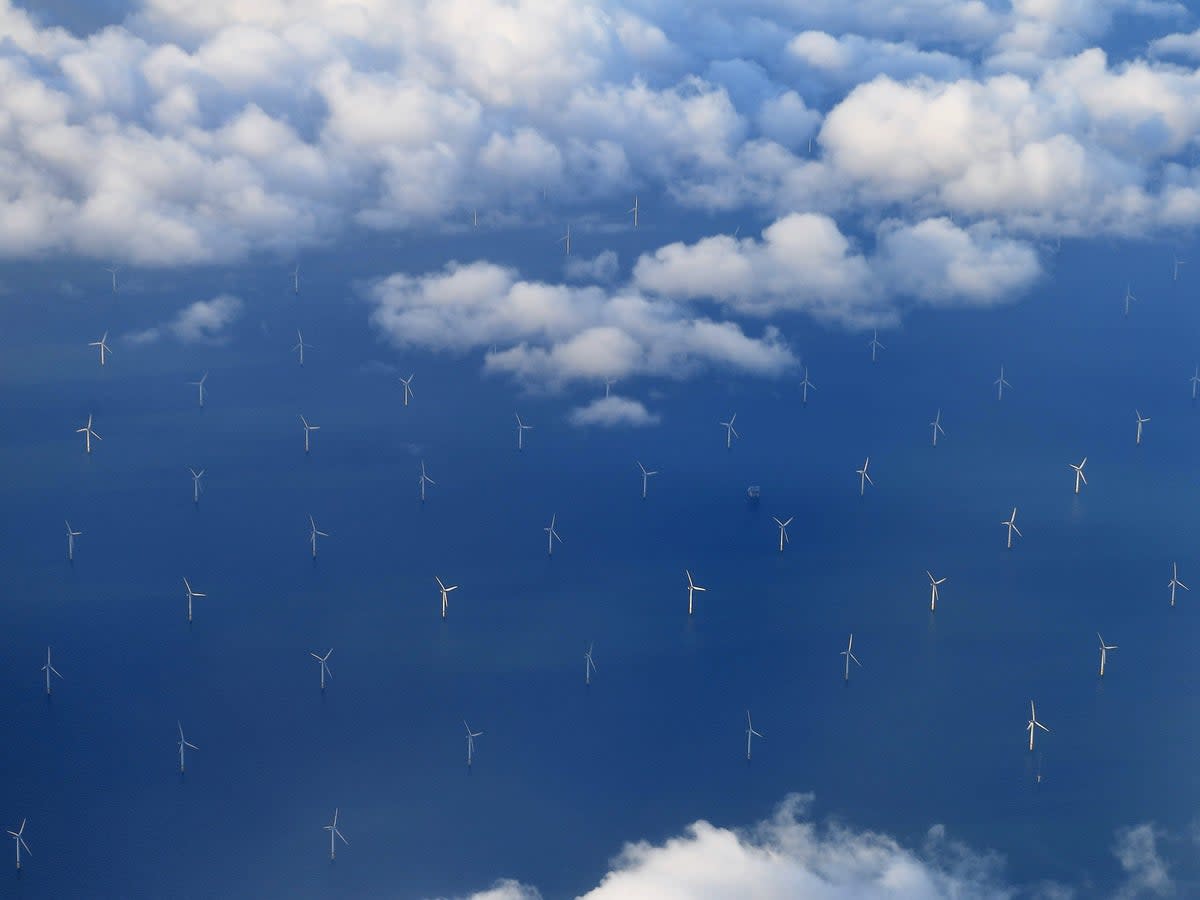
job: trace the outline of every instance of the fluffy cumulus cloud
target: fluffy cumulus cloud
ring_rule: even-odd
[[[661,421],[657,414],[652,413],[638,400],[622,397],[614,394],[597,399],[584,406],[573,409],[568,416],[570,423],[577,426],[594,426],[609,427],[630,426],[634,427],[656,425]]]
[[[127,339],[135,343],[152,343],[164,337],[172,337],[184,343],[220,343],[228,338],[227,328],[242,315],[244,305],[239,297],[222,294],[210,300],[196,301],[183,309],[170,321],[129,335]]]
[[[1117,894],[1122,898],[1131,898],[1171,894],[1174,887],[1165,862],[1159,854],[1157,846],[1158,835],[1152,825],[1146,823],[1122,829],[1118,832],[1113,852],[1128,878]]]

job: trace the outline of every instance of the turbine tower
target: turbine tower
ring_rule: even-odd
[[[699,586],[694,583],[693,578],[689,570],[685,570],[685,574],[687,578],[688,586],[688,612],[689,616],[693,614],[694,606],[694,592],[705,592],[706,588]]]
[[[632,214],[633,218],[633,225],[634,229],[637,229],[639,224],[639,203],[638,196],[635,195],[632,207],[627,212],[627,214]]]
[[[111,266],[104,269],[111,274],[111,284],[113,293],[117,293],[118,289],[117,276],[119,269],[116,265]]]
[[[637,464],[641,472],[642,478],[642,499],[646,499],[647,495],[648,479],[650,477],[658,474],[658,470],[647,470],[638,460]]]
[[[1177,256],[1174,256],[1173,261],[1173,281],[1178,281],[1180,267],[1186,264],[1186,260],[1181,259]]]
[[[179,736],[178,748],[179,750],[179,766],[181,775],[185,772],[185,748],[188,749],[198,750],[199,748],[186,740],[182,727],[181,722],[177,721]]]
[[[807,405],[807,394],[810,389],[815,390],[815,386],[809,381],[808,374],[808,368],[805,366],[803,382],[801,382],[802,394],[802,404]]]
[[[1192,385],[1192,400],[1197,401],[1197,390],[1200,385],[1200,365],[1198,365],[1195,370],[1194,375],[1191,377],[1190,381]]]
[[[565,244],[565,255],[570,255],[571,251],[571,228],[569,224],[566,227],[566,231],[564,236],[557,242]]]
[[[1172,562],[1172,577],[1169,583],[1170,592],[1170,606],[1174,608],[1176,599],[1176,589],[1181,588],[1184,590],[1190,590],[1185,584],[1178,580],[1177,575],[1177,563]]]
[[[794,516],[789,518],[785,521],[782,521],[776,517],[772,517],[779,528],[779,551],[782,553],[784,549],[784,545],[788,542],[788,538],[786,530],[787,526],[794,520]]]
[[[317,556],[317,540],[318,536],[329,536],[329,534],[319,530],[315,524],[315,520],[310,513],[309,517],[310,521],[310,541],[312,557],[315,560]]]
[[[731,448],[733,437],[740,437],[735,428],[734,423],[736,419],[736,414],[735,412],[727,422],[720,422],[719,424],[727,429],[727,449]]]
[[[326,678],[332,679],[332,674],[327,664],[332,652],[333,648],[331,648],[322,656],[310,650],[310,656],[319,661],[320,671],[320,688],[322,692],[326,690]]]
[[[941,412],[939,408],[934,420],[929,423],[932,427],[932,446],[936,447],[939,434],[945,435],[944,430],[940,422]]]
[[[102,367],[106,365],[106,355],[112,352],[107,343],[108,331],[106,330],[103,335],[98,341],[90,342],[88,346],[99,348],[99,360]]]
[[[1074,492],[1077,496],[1080,492],[1081,483],[1086,485],[1087,483],[1083,470],[1088,458],[1085,456],[1079,465],[1069,463],[1069,467],[1073,469],[1075,473],[1075,481]]]
[[[50,696],[52,692],[51,683],[51,676],[53,675],[62,678],[61,674],[52,666],[51,659],[51,647],[47,647],[46,663],[41,669],[45,674],[45,691],[47,696]]]
[[[17,831],[8,830],[8,834],[14,838],[16,846],[16,868],[19,872],[22,866],[21,857],[21,852],[23,847],[27,854],[31,855],[31,851],[23,838],[23,834],[27,820],[23,819],[21,824]]]
[[[845,658],[844,681],[848,682],[850,667],[850,662],[852,661],[861,667],[861,663],[852,651],[853,641],[853,633],[850,633],[847,649],[839,654]]]
[[[300,287],[299,278],[300,266],[298,263],[294,269],[292,274],[293,276],[293,290],[295,295],[300,294]]]
[[[204,400],[206,392],[205,383],[208,376],[207,370],[198,381],[190,382],[187,384],[198,387],[198,403],[200,408],[204,408]]]
[[[422,459],[421,464],[421,473],[419,477],[420,499],[423,503],[426,499],[426,485],[436,485],[436,482],[426,474],[424,461]]]
[[[1031,717],[1027,725],[1027,729],[1029,733],[1029,750],[1033,752],[1034,746],[1034,742],[1035,728],[1039,728],[1049,733],[1050,729],[1036,719],[1036,713],[1033,699],[1031,701]]]
[[[304,349],[312,349],[312,345],[307,345],[304,341],[301,333],[299,329],[297,329],[297,334],[298,342],[292,349],[293,353],[298,351],[299,359],[299,364],[302,368],[304,365]]]
[[[877,351],[886,348],[882,343],[878,341],[877,332],[877,328],[873,332],[873,337],[868,345],[871,350],[871,359],[873,363],[877,362]]]
[[[82,532],[72,530],[69,521],[65,521],[68,541],[68,560],[73,562],[74,538],[81,535]]]
[[[1014,507],[1009,519],[1002,522],[1001,524],[1007,526],[1008,530],[1007,537],[1007,548],[1011,550],[1012,544],[1012,537],[1014,532],[1019,536],[1024,537],[1015,523],[1018,508]]]
[[[192,607],[194,598],[206,597],[206,593],[195,592],[190,586],[189,580],[185,576],[183,579],[185,586],[187,601],[187,622],[192,623]]]
[[[865,495],[865,484],[869,482],[874,486],[874,482],[869,475],[868,471],[869,467],[869,455],[865,461],[863,467],[855,472],[860,476],[860,496]]]
[[[320,430],[320,426],[308,423],[305,416],[301,415],[300,418],[301,419],[304,431],[304,435],[305,453],[308,454],[310,450],[310,433],[316,430]]]
[[[411,386],[415,373],[410,375],[407,379],[401,378],[399,379],[402,384],[404,389],[403,400],[403,405],[407,407],[411,399],[415,396]]]
[[[323,828],[330,832],[330,860],[335,861],[335,838],[340,838],[348,846],[348,842],[337,827],[339,811],[336,807],[332,823]]]
[[[1139,446],[1142,442],[1143,428],[1144,424],[1150,421],[1150,417],[1142,417],[1139,410],[1135,410],[1137,421],[1136,437],[1135,444]]]
[[[444,620],[447,616],[448,602],[448,593],[457,589],[458,585],[447,586],[441,581],[440,577],[434,576],[439,587],[441,595],[441,616]]]
[[[593,643],[589,643],[588,648],[584,655],[585,661],[585,685],[590,685],[590,677],[597,669],[596,665],[593,658]]]
[[[206,470],[197,471],[189,466],[189,471],[193,478],[193,498],[194,504],[198,504],[198,498],[201,491],[201,485],[200,480],[204,475]]]
[[[746,713],[747,724],[746,735],[747,739],[746,752],[747,761],[751,761],[752,737],[756,736],[763,738],[762,734],[753,729],[750,712],[747,708]]]
[[[1006,381],[1004,374],[1004,365],[1001,363],[999,378],[994,382],[998,387],[998,400],[1002,400],[1003,396],[1003,390],[1006,386],[1011,388],[1011,384]]]
[[[1099,676],[1103,678],[1105,671],[1107,651],[1118,649],[1117,645],[1107,645],[1101,635],[1097,631],[1097,636],[1099,640],[1100,657]]]
[[[517,424],[518,450],[523,450],[523,434],[525,430],[529,430],[533,428],[533,426],[524,424],[519,414],[514,413]]]
[[[931,588],[931,612],[936,611],[936,605],[939,595],[938,587],[946,581],[947,577],[936,579],[928,569],[927,574],[929,579]]]
[[[90,412],[86,423],[83,427],[76,429],[76,433],[85,433],[85,445],[86,453],[89,454],[92,452],[91,443],[92,439],[98,440],[102,440],[101,436],[93,430],[93,416]]]
[[[1132,301],[1136,301],[1138,299],[1131,293],[1131,285],[1127,284],[1127,290],[1124,299],[1124,316],[1128,317],[1130,309],[1130,305]]]
[[[467,748],[467,762],[468,768],[472,767],[474,751],[474,738],[482,736],[484,732],[473,732],[464,719],[464,725],[466,730]]]
[[[553,548],[555,538],[562,544],[562,540],[555,529],[556,521],[556,514],[552,514],[551,524],[543,529],[548,534],[548,555],[552,556]]]

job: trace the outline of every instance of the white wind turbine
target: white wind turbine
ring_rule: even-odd
[[[878,341],[877,332],[877,328],[873,332],[873,337],[868,345],[871,350],[871,359],[874,364],[877,360],[877,351],[886,348],[882,343]]]
[[[632,207],[627,212],[627,214],[632,214],[633,218],[633,227],[637,230],[639,223],[639,205],[638,196],[635,195]]]
[[[782,553],[784,549],[784,545],[788,542],[788,538],[786,530],[787,526],[794,520],[794,516],[788,518],[785,522],[776,517],[772,517],[779,528],[779,551]]]
[[[305,416],[301,415],[300,418],[301,419],[304,431],[304,436],[305,454],[309,453],[310,449],[310,433],[316,430],[320,430],[320,426],[308,423]]]
[[[1190,590],[1185,584],[1178,580],[1177,575],[1177,563],[1172,562],[1172,577],[1169,583],[1170,592],[1170,605],[1174,607],[1176,599],[1176,591],[1178,587],[1184,590]]]
[[[994,382],[998,387],[998,400],[1002,400],[1003,394],[1003,390],[1006,386],[1011,388],[1011,384],[1006,381],[1004,374],[1004,365],[1001,363],[999,378]]]
[[[809,381],[808,374],[808,368],[805,366],[803,382],[801,382],[802,394],[802,404],[807,405],[807,394],[810,389],[815,390],[815,386]]]
[[[178,748],[179,750],[179,765],[181,774],[185,772],[185,748],[189,749],[198,750],[197,746],[187,741],[184,735],[181,722],[177,721],[179,736]]]
[[[435,576],[441,595],[441,616],[444,620],[447,616],[448,602],[448,593],[457,589],[458,585],[447,586],[441,581],[440,577]]]
[[[412,381],[415,376],[415,373],[410,375],[407,379],[401,378],[399,379],[402,384],[404,389],[403,400],[403,405],[407,407],[411,399],[415,396],[411,386]]]
[[[78,536],[81,536],[82,532],[72,530],[69,521],[65,521],[68,541],[68,560],[73,562],[74,538]]]
[[[1050,729],[1036,719],[1036,712],[1033,699],[1031,701],[1031,717],[1027,725],[1027,729],[1029,733],[1029,750],[1033,752],[1034,746],[1034,742],[1035,728],[1039,728],[1049,733]]]
[[[517,424],[518,450],[523,450],[523,431],[532,429],[535,426],[524,424],[519,414],[514,413]]]
[[[1142,441],[1143,427],[1144,424],[1150,421],[1150,417],[1142,417],[1139,410],[1135,410],[1137,421],[1136,439],[1135,441],[1136,445],[1140,445]]]
[[[348,841],[340,831],[337,826],[339,809],[335,808],[335,813],[331,825],[324,826],[323,830],[330,831],[330,857],[331,861],[335,860],[335,838],[340,838],[344,844],[348,845]]]
[[[1099,676],[1103,677],[1105,671],[1107,651],[1118,649],[1117,645],[1107,645],[1101,635],[1097,631],[1097,636],[1099,640],[1100,657]]]
[[[1180,267],[1186,264],[1186,260],[1181,259],[1177,256],[1174,256],[1173,261],[1173,281],[1178,281]]]
[[[420,491],[420,500],[425,503],[426,497],[426,484],[437,486],[435,481],[427,475],[424,463],[422,459],[421,464],[421,473],[418,480]]]
[[[322,692],[326,689],[326,678],[332,679],[332,674],[327,664],[333,650],[331,647],[323,656],[311,651],[309,655],[319,662],[320,670],[320,688]]]
[[[543,529],[548,534],[548,555],[552,555],[555,538],[562,544],[562,539],[555,530],[556,520],[556,514],[552,514],[551,524]]]
[[[300,291],[299,274],[301,265],[297,264],[294,269],[292,274],[293,276],[293,290],[295,295],[298,295]]]
[[[939,434],[945,435],[944,430],[940,422],[941,412],[939,408],[934,420],[929,423],[932,427],[932,446],[936,447]]]
[[[203,409],[206,390],[205,383],[208,376],[207,370],[198,381],[188,382],[189,385],[198,387],[198,397],[199,407]]]
[[[1019,536],[1024,537],[1015,523],[1018,508],[1014,507],[1009,519],[1002,522],[1001,524],[1007,526],[1008,530],[1007,537],[1007,548],[1011,550],[1012,544],[1012,537],[1014,532]]]
[[[696,585],[693,580],[690,570],[685,570],[685,574],[687,578],[688,586],[688,614],[692,616],[694,608],[694,592],[705,592],[706,588]]]
[[[1138,299],[1131,293],[1131,285],[1127,285],[1127,290],[1124,299],[1124,314],[1127,318],[1130,310],[1130,303]]]
[[[106,364],[106,354],[111,354],[111,350],[107,344],[108,331],[106,330],[103,335],[98,341],[90,342],[88,346],[99,348],[99,360],[102,367]]]
[[[111,274],[112,293],[116,293],[118,289],[117,276],[119,269],[116,265],[111,266],[104,269]]]
[[[597,668],[593,658],[593,643],[589,643],[588,648],[584,655],[585,661],[585,685],[590,685],[590,680],[591,674],[595,672]]]
[[[1200,365],[1198,365],[1195,370],[1194,374],[1190,379],[1192,386],[1192,399],[1193,401],[1197,400],[1197,390],[1200,385]]]
[[[931,592],[931,612],[936,611],[936,605],[939,595],[938,587],[947,580],[946,575],[937,580],[928,569],[927,574],[930,582]]]
[[[868,455],[865,461],[863,467],[855,472],[860,476],[860,496],[865,495],[865,483],[871,483],[874,487],[874,483],[868,472],[870,459]]]
[[[304,349],[312,349],[312,345],[307,345],[304,341],[301,333],[299,329],[297,329],[297,334],[298,342],[292,349],[293,353],[298,351],[299,360],[299,364],[302,368],[304,364]]]
[[[194,503],[198,503],[198,498],[201,491],[201,485],[200,481],[206,470],[197,471],[193,468],[189,467],[189,471],[193,478],[193,499]]]
[[[101,436],[93,430],[93,416],[90,412],[86,423],[83,427],[76,429],[76,433],[85,433],[85,444],[86,454],[92,453],[91,444],[92,439],[98,440],[102,440]]]
[[[752,737],[757,736],[763,738],[762,734],[753,729],[750,712],[747,708],[746,713],[747,724],[746,735],[747,739],[746,756],[748,762],[751,758]]]
[[[735,428],[734,423],[736,419],[736,414],[735,412],[727,422],[720,422],[719,424],[727,429],[727,449],[731,448],[733,437],[740,437]]]
[[[1069,467],[1073,469],[1075,473],[1075,478],[1074,493],[1078,495],[1080,492],[1081,481],[1086,486],[1087,481],[1083,471],[1087,461],[1086,455],[1078,465],[1069,463]]]
[[[851,660],[861,667],[861,663],[852,651],[853,641],[853,633],[850,633],[847,649],[839,654],[845,657],[844,680],[848,682]]]
[[[185,576],[183,579],[185,586],[187,601],[187,622],[192,623],[193,601],[194,598],[199,598],[206,597],[206,593],[195,592],[190,586],[189,580]]]
[[[61,674],[52,666],[51,659],[51,647],[47,647],[46,663],[41,669],[45,674],[45,691],[47,696],[50,696],[52,692],[51,685],[51,676],[53,675],[62,678]]]
[[[317,556],[317,540],[318,536],[329,536],[329,534],[319,530],[315,524],[313,516],[309,514],[310,524],[310,541],[312,556],[315,560]]]
[[[27,820],[23,819],[21,824],[17,831],[8,830],[7,833],[15,839],[16,847],[16,868],[19,872],[22,866],[21,857],[22,846],[30,856],[31,851],[23,838],[23,834]]]
[[[464,725],[466,729],[467,749],[467,764],[469,768],[472,767],[474,751],[474,738],[482,736],[484,732],[473,732],[464,719]]]
[[[659,474],[657,470],[647,470],[638,460],[637,464],[641,472],[642,478],[642,499],[646,499],[647,495],[648,481],[649,477]]]
[[[564,236],[557,242],[565,244],[565,255],[570,255],[571,251],[571,228],[569,224],[566,227],[566,231]]]
[[[614,378],[604,378],[605,390],[605,398],[611,397],[611,387],[616,383],[618,379]]]

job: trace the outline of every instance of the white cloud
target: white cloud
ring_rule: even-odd
[[[583,258],[575,256],[568,258],[565,264],[565,274],[568,279],[578,281],[610,282],[615,279],[619,271],[619,262],[617,254],[613,251],[607,250],[592,258]]]
[[[184,308],[171,321],[128,335],[127,339],[135,343],[150,343],[170,335],[183,343],[220,343],[227,339],[226,329],[242,314],[244,304],[238,297],[224,294],[207,301],[197,301]]]
[[[484,891],[471,894],[466,900],[542,900],[542,894],[535,888],[510,879],[501,879],[490,888]]]
[[[571,410],[568,419],[574,426],[599,426],[606,427],[631,426],[636,427],[656,425],[661,421],[661,416],[649,412],[640,401],[613,394],[594,400],[586,405]]]
[[[1190,33],[1175,33],[1156,39],[1150,43],[1149,49],[1151,54],[1158,55],[1176,55],[1185,56],[1195,59],[1200,59],[1200,28]]]
[[[1124,898],[1144,897],[1150,894],[1166,895],[1173,892],[1173,884],[1165,864],[1157,850],[1157,837],[1155,828],[1150,823],[1119,829],[1113,852],[1128,878],[1116,896]]]
[[[868,38],[854,34],[835,36],[823,31],[805,31],[792,38],[786,49],[790,56],[837,86],[853,85],[883,74],[901,82],[923,74],[943,80],[952,80],[969,74],[972,66],[965,59],[944,52],[922,50],[911,42],[894,42]]]

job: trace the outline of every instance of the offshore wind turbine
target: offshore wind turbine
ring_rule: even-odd
[[[853,639],[853,633],[850,633],[847,649],[839,654],[845,658],[844,681],[848,682],[851,660],[861,667],[861,663],[852,651]]]
[[[310,433],[316,430],[320,430],[320,426],[308,423],[305,416],[301,415],[300,418],[301,419],[304,431],[305,454],[309,453],[310,449]]]
[[[1009,519],[1002,522],[1001,524],[1007,526],[1008,530],[1007,537],[1007,548],[1011,550],[1012,544],[1012,537],[1014,532],[1019,536],[1024,537],[1015,523],[1018,508],[1014,507]]]
[[[448,602],[448,593],[457,589],[458,585],[447,586],[441,581],[440,577],[435,576],[441,595],[441,616],[444,620],[447,616]]]
[[[608,398],[611,394],[611,387],[616,383],[618,379],[609,377],[604,378],[605,388],[605,398]]]
[[[194,598],[202,597],[206,597],[206,593],[195,592],[190,586],[189,580],[185,577],[183,578],[187,599],[187,621],[192,623],[192,602]]]
[[[117,276],[119,269],[116,265],[111,266],[104,269],[111,274],[112,293],[116,293],[118,289]]]
[[[322,829],[330,832],[330,861],[335,860],[335,838],[340,838],[348,846],[348,842],[337,826],[339,809],[335,808],[335,812],[332,823]]]
[[[865,495],[865,484],[869,482],[874,486],[874,482],[869,475],[869,455],[865,461],[863,467],[855,472],[860,475],[860,496]]]
[[[51,659],[51,649],[48,645],[47,650],[46,663],[41,669],[45,674],[45,691],[47,696],[50,696],[52,692],[51,685],[51,676],[53,675],[62,678],[61,674],[52,666]]]
[[[731,448],[732,441],[733,437],[740,437],[735,428],[734,423],[736,419],[736,413],[734,413],[727,422],[720,422],[719,424],[727,429],[727,449]]]
[[[1033,752],[1034,744],[1035,727],[1040,728],[1048,733],[1050,732],[1050,729],[1036,719],[1036,712],[1033,699],[1031,702],[1031,717],[1026,726],[1029,733],[1029,750]]]
[[[590,677],[597,669],[596,665],[593,658],[593,643],[589,643],[588,648],[584,655],[585,661],[585,685],[590,685]]]
[[[198,499],[201,488],[200,480],[204,475],[206,470],[197,471],[189,466],[189,471],[193,478],[193,498],[194,504],[198,504]]]
[[[1137,418],[1137,427],[1135,444],[1140,445],[1142,441],[1143,427],[1144,424],[1150,421],[1150,417],[1142,417],[1139,410],[1134,410]]]
[[[1069,463],[1069,467],[1073,469],[1075,473],[1075,480],[1074,493],[1078,495],[1080,492],[1081,481],[1085,486],[1087,483],[1083,470],[1087,460],[1086,455],[1078,465]]]
[[[426,474],[424,461],[422,459],[421,464],[421,473],[418,480],[420,491],[420,500],[425,503],[426,495],[426,484],[432,485],[436,486],[436,482]]]
[[[939,595],[938,587],[947,580],[946,575],[939,579],[935,578],[929,570],[927,570],[927,575],[929,579],[931,590],[931,612],[936,611],[936,605]]]
[[[93,438],[97,440],[102,440],[101,436],[93,430],[93,416],[90,412],[86,423],[83,427],[76,429],[76,433],[85,433],[85,444],[86,454],[92,453],[91,442]]]
[[[1006,381],[1004,374],[1004,365],[1001,363],[1000,370],[998,379],[994,382],[998,387],[998,400],[1002,400],[1003,394],[1003,390],[1006,386],[1011,388],[1011,384]]]
[[[565,255],[570,255],[571,251],[571,228],[569,224],[566,227],[566,231],[564,236],[557,242],[565,244]]]
[[[297,295],[300,293],[300,286],[299,279],[300,265],[297,263],[292,273],[293,287],[294,294]]]
[[[685,574],[687,578],[688,586],[688,614],[692,616],[694,608],[694,592],[705,592],[706,588],[696,585],[693,580],[690,570],[685,570]]]
[[[763,738],[762,734],[753,729],[750,712],[747,708],[746,712],[747,726],[746,732],[747,740],[746,759],[750,762],[751,756],[752,737],[757,736]]]
[[[788,518],[785,522],[776,517],[772,517],[779,528],[779,551],[782,553],[784,549],[784,545],[788,542],[788,538],[786,530],[787,526],[794,520],[794,516]]]
[[[199,381],[189,382],[189,385],[198,387],[198,395],[199,407],[203,409],[205,394],[206,392],[205,383],[208,376],[207,370],[202,376]]]
[[[1131,285],[1127,284],[1127,290],[1124,299],[1124,314],[1126,318],[1130,310],[1130,303],[1138,299],[1131,293]]]
[[[474,738],[482,736],[484,732],[473,732],[464,719],[464,725],[466,729],[467,747],[467,762],[468,768],[472,767],[474,751]]]
[[[936,447],[939,433],[944,436],[945,432],[940,422],[941,411],[938,409],[934,420],[929,423],[932,427],[932,446]]]
[[[1173,281],[1178,281],[1180,267],[1186,264],[1186,260],[1181,259],[1177,256],[1174,256],[1173,261]]]
[[[298,342],[292,349],[293,353],[298,351],[299,359],[299,364],[302,368],[304,364],[304,349],[312,349],[312,345],[307,345],[304,341],[301,333],[299,329],[297,329],[297,334]]]
[[[548,555],[552,555],[553,547],[555,538],[562,544],[562,539],[555,530],[556,520],[556,514],[552,514],[551,524],[543,529],[548,534]]]
[[[532,429],[534,426],[524,424],[519,414],[514,413],[517,424],[518,450],[523,450],[523,431]]]
[[[106,364],[106,355],[112,352],[107,343],[108,332],[107,329],[98,341],[90,342],[88,346],[99,348],[99,360],[102,367]]]
[[[1200,384],[1200,365],[1198,365],[1195,370],[1194,374],[1191,378],[1190,381],[1192,385],[1192,399],[1193,401],[1197,400],[1197,389]]]
[[[1170,592],[1170,605],[1174,607],[1176,599],[1176,589],[1181,588],[1185,590],[1190,590],[1185,584],[1178,580],[1177,575],[1177,563],[1172,562],[1172,577],[1169,583]]]
[[[22,846],[26,852],[31,855],[31,851],[23,838],[23,834],[27,820],[23,819],[20,826],[17,831],[8,830],[7,833],[15,839],[16,847],[16,868],[19,872],[22,866],[21,857]]]
[[[627,214],[632,214],[633,218],[633,227],[637,230],[639,223],[639,200],[637,195],[635,195],[632,207],[627,212]]]
[[[73,530],[70,525],[69,521],[65,521],[68,541],[68,560],[73,562],[74,538],[81,535],[82,532]]]
[[[1101,635],[1097,631],[1097,636],[1099,640],[1100,657],[1099,676],[1103,677],[1105,670],[1107,651],[1118,649],[1117,645],[1107,645]]]
[[[406,408],[414,395],[411,386],[412,381],[415,376],[415,373],[410,375],[407,379],[401,378],[399,379],[403,386],[404,390],[403,400],[403,404]]]
[[[802,394],[802,404],[807,405],[807,394],[810,389],[815,390],[815,386],[809,381],[808,374],[808,368],[805,366],[803,382],[801,382]]]
[[[323,692],[326,687],[326,678],[332,678],[332,674],[327,664],[333,648],[331,648],[322,656],[310,650],[310,656],[319,661],[320,671],[320,688]]]
[[[311,550],[313,559],[317,558],[317,540],[318,536],[329,536],[328,533],[319,530],[315,524],[313,516],[309,514],[310,524],[310,538]]]
[[[185,770],[185,748],[196,750],[200,749],[197,746],[187,741],[184,735],[181,722],[177,721],[179,736],[178,748],[179,750],[179,765],[181,775]]]
[[[648,479],[650,477],[659,474],[657,470],[647,470],[638,460],[637,464],[641,472],[642,478],[642,499],[646,499],[647,495]]]
[[[873,329],[873,337],[868,345],[871,350],[871,359],[874,364],[877,360],[877,350],[886,349],[886,348],[882,343],[878,341],[877,333],[877,329]]]

